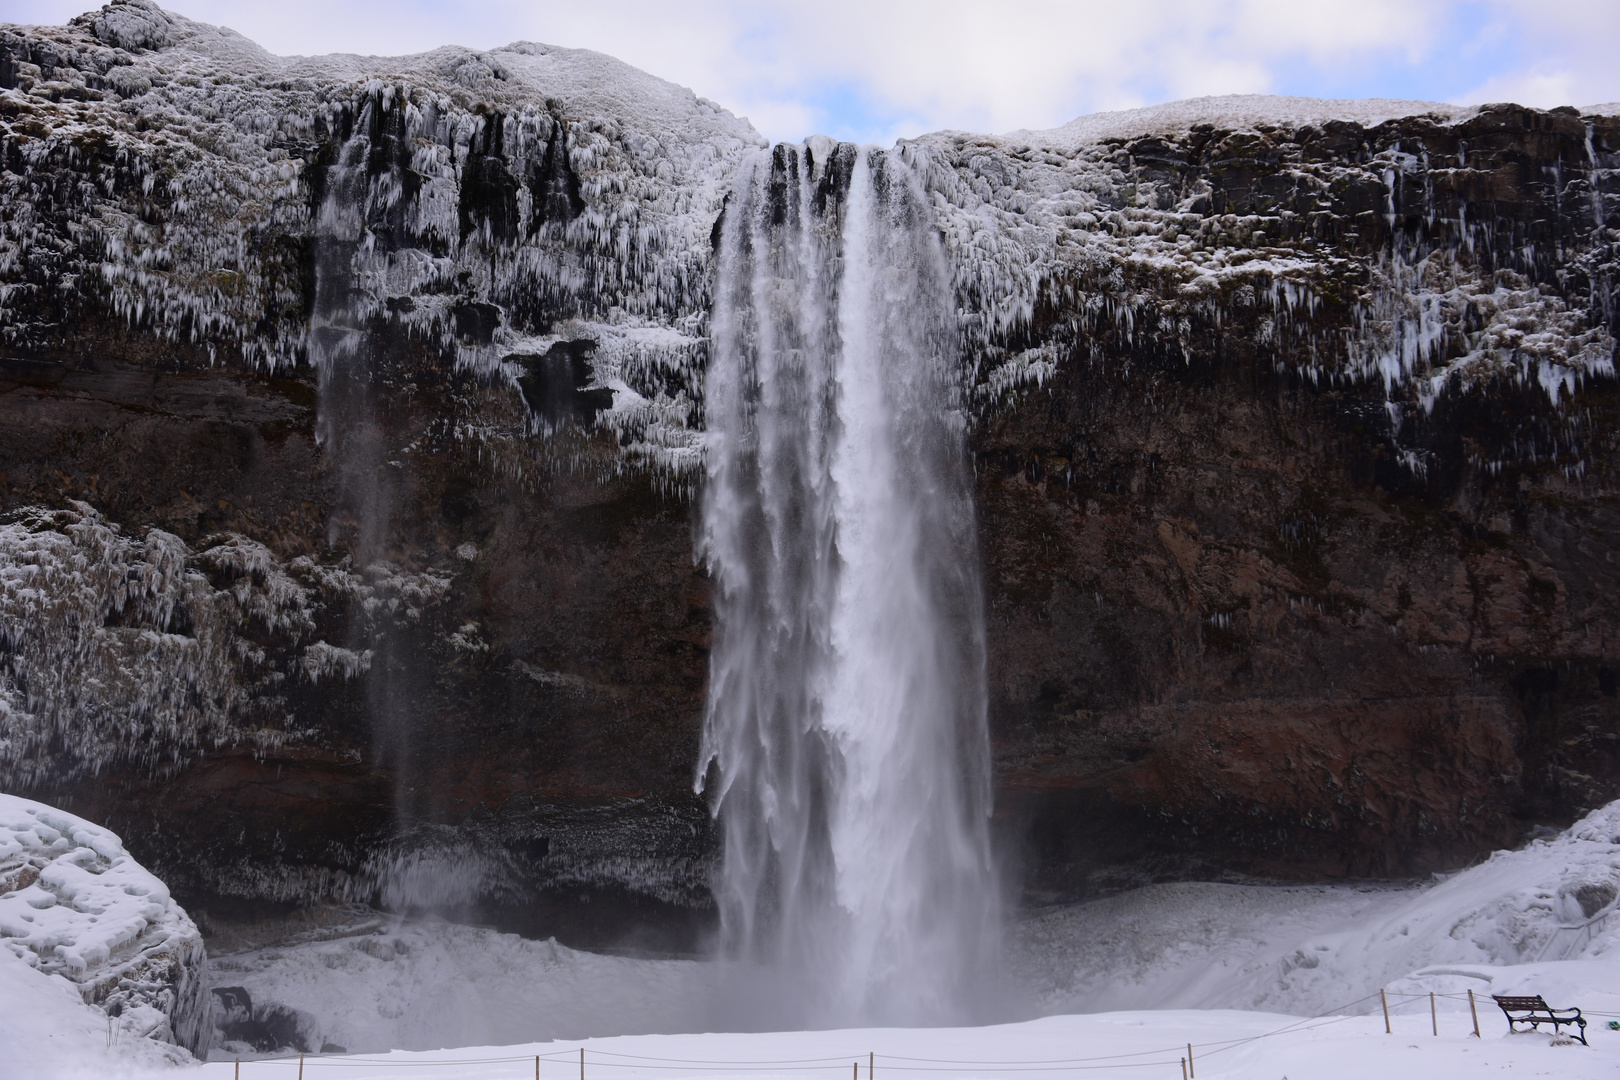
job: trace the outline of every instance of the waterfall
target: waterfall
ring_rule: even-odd
[[[392,490],[384,465],[386,436],[377,422],[370,388],[375,360],[367,328],[372,306],[361,298],[355,257],[376,244],[367,227],[371,180],[367,172],[372,143],[365,133],[373,106],[368,101],[357,132],[340,143],[333,164],[325,171],[325,189],[315,220],[315,294],[310,326],[309,357],[317,375],[318,395],[316,439],[333,465],[336,483],[335,513],[328,524],[328,544],[337,547],[346,532],[357,560],[362,566],[381,555],[391,510]]]
[[[723,863],[716,886],[725,949],[758,1023],[946,1023],[975,1015],[974,987],[986,984],[999,954],[999,909],[987,835],[990,798],[982,603],[950,278],[939,237],[912,171],[895,154],[819,139],[758,155],[742,168],[722,221],[705,404],[709,452],[699,548],[715,582],[716,625],[699,788],[708,793],[724,831]]]
[[[363,575],[388,560],[390,523],[400,498],[400,468],[389,468],[390,437],[381,415],[374,384],[385,374],[385,344],[377,341],[373,320],[382,303],[362,286],[364,265],[379,245],[379,203],[386,212],[399,187],[386,167],[387,159],[377,144],[383,129],[375,97],[363,103],[351,134],[342,140],[324,176],[324,189],[315,220],[315,298],[310,320],[309,357],[317,377],[316,440],[333,476],[333,508],[327,524],[328,546],[347,549],[356,571]],[[419,812],[410,757],[414,751],[407,654],[393,629],[380,619],[366,626],[357,621],[344,645],[372,657],[365,686],[374,757],[394,773],[395,829],[403,829]]]

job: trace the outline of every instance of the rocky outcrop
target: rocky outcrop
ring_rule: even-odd
[[[62,975],[77,985],[87,1003],[101,1007],[109,1018],[109,1039],[118,1034],[176,1044],[200,1055],[214,1034],[202,939],[194,923],[171,897],[167,888],[126,853],[117,835],[47,805],[0,794],[0,939],[8,950],[39,972]]]
[[[597,55],[533,45],[395,59],[275,59],[231,33],[123,0],[65,27],[0,30],[0,497],[7,515],[0,540],[0,782],[106,821],[210,923],[326,898],[455,909],[569,941],[688,948],[706,921],[710,818],[691,788],[711,631],[707,581],[693,562],[690,494],[699,480],[710,244],[731,174],[759,137],[714,105]],[[901,148],[930,199],[956,273],[990,623],[992,721],[1002,845],[1034,896],[1071,895],[1156,875],[1395,876],[1452,866],[1620,795],[1614,588],[1616,255],[1620,121],[1573,111],[1263,100],[1198,102],[1006,137],[931,135]]]

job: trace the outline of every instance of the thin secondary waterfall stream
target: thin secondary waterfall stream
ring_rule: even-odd
[[[716,626],[700,787],[709,793],[725,831],[723,866],[716,888],[727,956],[772,991],[747,994],[761,1021],[829,1024],[938,1022],[967,1016],[997,957],[999,914],[988,836],[990,802],[981,591],[949,273],[930,213],[909,167],[893,153],[818,140],[761,154],[743,167],[722,223],[706,402],[709,454],[700,547],[716,582]]]

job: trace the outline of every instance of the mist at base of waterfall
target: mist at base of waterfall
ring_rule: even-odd
[[[315,1050],[328,1043],[359,1053],[657,1033],[780,1030],[783,1013],[799,1006],[793,989],[768,968],[749,970],[730,962],[677,960],[602,954],[430,918],[375,916],[326,940],[294,941],[210,959],[210,980],[215,987],[243,986],[258,1009],[293,1013],[305,1044]],[[987,988],[1000,993],[999,1007],[987,1005],[985,1022],[1012,1022],[1048,1014],[1130,1008],[1241,1008],[1310,1013],[1326,999],[1375,982],[1382,964],[1356,961],[1353,970],[1322,969],[1332,985],[1292,986],[1284,961],[1312,941],[1385,919],[1427,892],[1417,885],[1266,886],[1181,883],[1150,886],[1096,901],[1038,910],[1014,921],[1007,934],[1005,971],[984,973]],[[255,1055],[249,1046],[222,1043],[215,1056]]]
[[[1613,914],[1620,875],[1620,801],[1594,812],[1561,835],[1498,853],[1476,867],[1427,882],[1320,885],[1245,885],[1187,882],[1152,885],[1097,900],[1022,912],[1008,925],[1004,976],[982,973],[1002,996],[998,1021],[1123,1009],[1240,1009],[1308,1016],[1331,1011],[1384,988],[1396,995],[1517,993],[1523,984],[1574,995],[1620,963],[1620,915]],[[499,1044],[663,1032],[779,1030],[770,995],[792,993],[764,980],[739,979],[735,963],[602,955],[439,920],[376,915],[348,926],[323,929],[326,940],[293,941],[211,959],[210,976],[214,987],[243,986],[257,1007],[279,1006],[311,1017],[306,1044],[320,1039],[353,1052]]]

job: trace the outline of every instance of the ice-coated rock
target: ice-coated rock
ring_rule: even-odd
[[[97,39],[108,44],[128,51],[157,50],[168,44],[173,21],[169,15],[148,0],[114,0],[98,12],[81,16],[76,21],[89,26]]]
[[[125,1035],[171,1042],[201,1054],[212,1035],[203,943],[195,923],[170,895],[168,888],[130,856],[117,835],[67,812],[26,799],[0,793],[0,946],[41,972],[63,975],[77,985],[87,1003],[99,1005]]]
[[[305,556],[286,564],[257,542],[232,532],[209,537],[195,550],[173,535],[152,527],[130,535],[82,502],[64,510],[23,507],[0,518],[0,666],[0,783],[18,786],[92,772],[126,761],[158,772],[180,766],[205,748],[244,740],[263,748],[286,738],[287,709],[276,704],[290,675],[309,683],[352,678],[368,669],[371,655],[319,641],[317,615],[328,607],[350,610],[362,625],[410,624],[443,599],[451,579],[446,574],[408,572],[381,561],[358,573]]]
[[[710,233],[736,161],[762,141],[747,123],[687,91],[596,53],[522,42],[485,53],[450,47],[408,58],[276,58],[230,30],[196,23],[141,0],[119,0],[62,28],[0,27],[7,91],[0,127],[8,167],[0,177],[0,347],[15,352],[81,352],[65,319],[96,310],[200,365],[218,361],[275,368],[307,359],[316,294],[315,237],[337,244],[336,262],[352,280],[342,303],[362,325],[390,328],[437,348],[446,365],[504,383],[517,398],[524,358],[574,340],[591,352],[590,386],[607,394],[606,419],[634,456],[681,470],[695,460],[693,389],[701,363]]]

